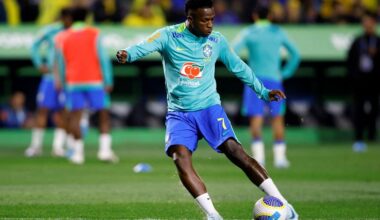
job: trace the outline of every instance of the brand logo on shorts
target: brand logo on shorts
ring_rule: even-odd
[[[201,78],[203,74],[202,69],[203,71],[203,66],[200,65],[192,62],[188,62],[184,63],[180,71],[180,74],[187,77],[191,79],[197,78]]]

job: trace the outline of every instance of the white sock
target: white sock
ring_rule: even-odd
[[[260,140],[256,141],[253,141],[251,145],[251,149],[253,156],[253,157],[259,164],[264,165],[265,165],[265,154],[264,143]]]
[[[99,151],[104,152],[112,151],[111,150],[111,145],[112,139],[110,134],[101,134],[99,138],[99,142],[100,146],[99,147]]]
[[[72,134],[68,134],[66,140],[66,145],[67,149],[74,149],[75,140]]]
[[[56,128],[54,132],[53,147],[53,149],[63,149],[64,144],[66,136],[66,131],[64,129],[60,128]]]
[[[279,191],[275,184],[273,182],[271,178],[269,178],[265,180],[260,184],[259,188],[263,191],[268,195],[273,196],[279,199],[286,204],[287,204],[287,201],[282,195]]]
[[[205,194],[200,195],[196,198],[195,199],[201,208],[205,213],[206,215],[216,213],[218,213],[214,206],[210,197],[208,193],[203,193]]]
[[[41,148],[42,146],[43,141],[44,133],[45,130],[40,128],[33,128],[32,133],[31,143],[30,147],[33,148]]]
[[[83,155],[84,151],[84,143],[82,139],[77,139],[79,140],[74,140],[74,155],[79,154],[79,155]]]
[[[274,159],[276,161],[281,161],[286,160],[286,144],[283,142],[278,142],[273,145]]]

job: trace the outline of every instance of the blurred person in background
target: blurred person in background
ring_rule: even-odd
[[[171,23],[175,22],[173,23],[181,22],[186,19],[183,12],[185,9],[185,4],[186,0],[173,0],[170,2],[172,2],[171,6],[167,14],[167,21]]]
[[[214,3],[215,15],[215,19],[214,23],[217,24],[236,24],[240,23],[240,20],[236,13],[232,10],[229,4],[229,3],[224,0],[215,0]]]
[[[300,57],[298,51],[294,45],[288,38],[285,32],[278,26],[271,24],[269,10],[266,8],[260,8],[253,13],[255,23],[248,27],[238,34],[234,42],[234,48],[238,53],[244,49],[247,49],[249,54],[249,66],[257,73],[257,77],[263,82],[264,86],[270,89],[274,89],[283,90],[282,81],[293,75],[300,62]],[[285,129],[284,125],[285,103],[285,99],[278,102],[267,102],[258,98],[251,88],[245,86],[244,88],[242,112],[245,116],[249,117],[252,140],[251,149],[254,157],[260,164],[265,165],[264,143],[262,139],[262,129],[264,121],[265,110],[265,106],[269,107],[269,112],[272,118],[272,124],[274,144],[273,146],[274,158],[274,165],[278,168],[286,168],[290,165],[286,156]],[[284,47],[288,53],[288,59],[284,67],[281,69],[281,48]]]
[[[126,9],[125,5],[122,0],[96,0],[93,4],[91,8],[92,8],[94,20],[96,23],[105,22],[110,22],[117,23],[121,22],[122,18],[123,18],[126,11]]]
[[[22,23],[23,22],[35,22],[36,18],[37,19],[39,12],[39,6],[40,0],[17,0],[19,6],[21,18]]]
[[[66,102],[66,106],[70,113],[69,130],[74,134],[73,153],[68,159],[75,164],[83,164],[85,160],[83,134],[80,127],[81,118],[85,107],[98,112],[99,120],[99,129],[100,133],[99,140],[99,148],[97,156],[99,160],[107,162],[117,162],[118,160],[111,147],[112,141],[110,133],[110,122],[108,109],[110,106],[110,99],[109,94],[112,90],[113,83],[112,74],[112,67],[109,55],[105,49],[99,30],[84,23],[88,12],[85,8],[78,7],[73,10],[72,15],[74,23],[71,28],[58,34],[55,40],[57,51],[57,60],[58,86],[64,88],[67,95]]]
[[[363,137],[366,130],[368,133],[368,140],[373,141],[376,139],[376,126],[379,107],[379,88],[378,84],[380,79],[380,39],[376,32],[376,15],[371,13],[366,13],[362,19],[362,23],[363,33],[354,40],[348,52],[347,63],[347,70],[352,83],[351,87],[353,90],[353,119],[355,138],[353,149],[356,152],[360,152],[365,151],[367,147]]]
[[[31,118],[29,114],[26,110],[24,106],[25,102],[25,95],[21,92],[15,92],[11,97],[8,105],[6,105],[2,108],[0,110],[0,124],[2,127],[9,128],[30,128],[32,124],[32,122]]]
[[[17,25],[20,23],[21,19],[20,14],[20,10],[17,0],[0,0],[0,22],[2,22],[12,26]]]
[[[64,146],[66,138],[66,131],[64,103],[64,95],[63,91],[58,91],[54,82],[53,69],[55,54],[54,37],[60,32],[70,27],[72,23],[71,10],[66,8],[61,11],[60,22],[48,26],[42,29],[33,43],[31,47],[31,56],[33,64],[39,71],[42,75],[41,81],[37,93],[37,110],[35,122],[35,126],[32,131],[31,143],[25,152],[25,156],[30,157],[38,156],[42,154],[43,142],[45,130],[47,123],[49,112],[53,112],[56,126],[54,133],[52,153],[53,156],[63,157],[65,155]],[[42,48],[46,48],[46,55],[41,52]]]
[[[39,9],[39,15],[37,19],[37,24],[42,25],[50,24],[54,22],[59,15],[62,10],[63,9],[71,6],[72,2],[72,0],[40,0]]]
[[[158,27],[162,26],[166,24],[166,19],[163,10],[159,4],[152,0],[137,0],[133,2],[131,13],[127,14],[126,16],[123,20],[123,24],[131,27],[152,26]]]

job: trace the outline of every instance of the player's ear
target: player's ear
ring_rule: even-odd
[[[194,25],[193,24],[193,18],[190,14],[187,16],[187,20],[190,26]]]

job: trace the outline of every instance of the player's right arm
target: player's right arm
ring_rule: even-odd
[[[120,63],[133,62],[149,54],[157,51],[159,52],[163,50],[166,43],[168,39],[167,31],[164,29],[160,29],[155,32],[149,37],[140,43],[136,45],[131,46],[125,49],[119,50],[116,55],[117,58]]]
[[[244,49],[246,49],[247,45],[247,39],[249,35],[249,31],[250,30],[246,29],[242,31],[241,31],[233,41],[232,46],[232,47],[237,54],[238,54]]]

